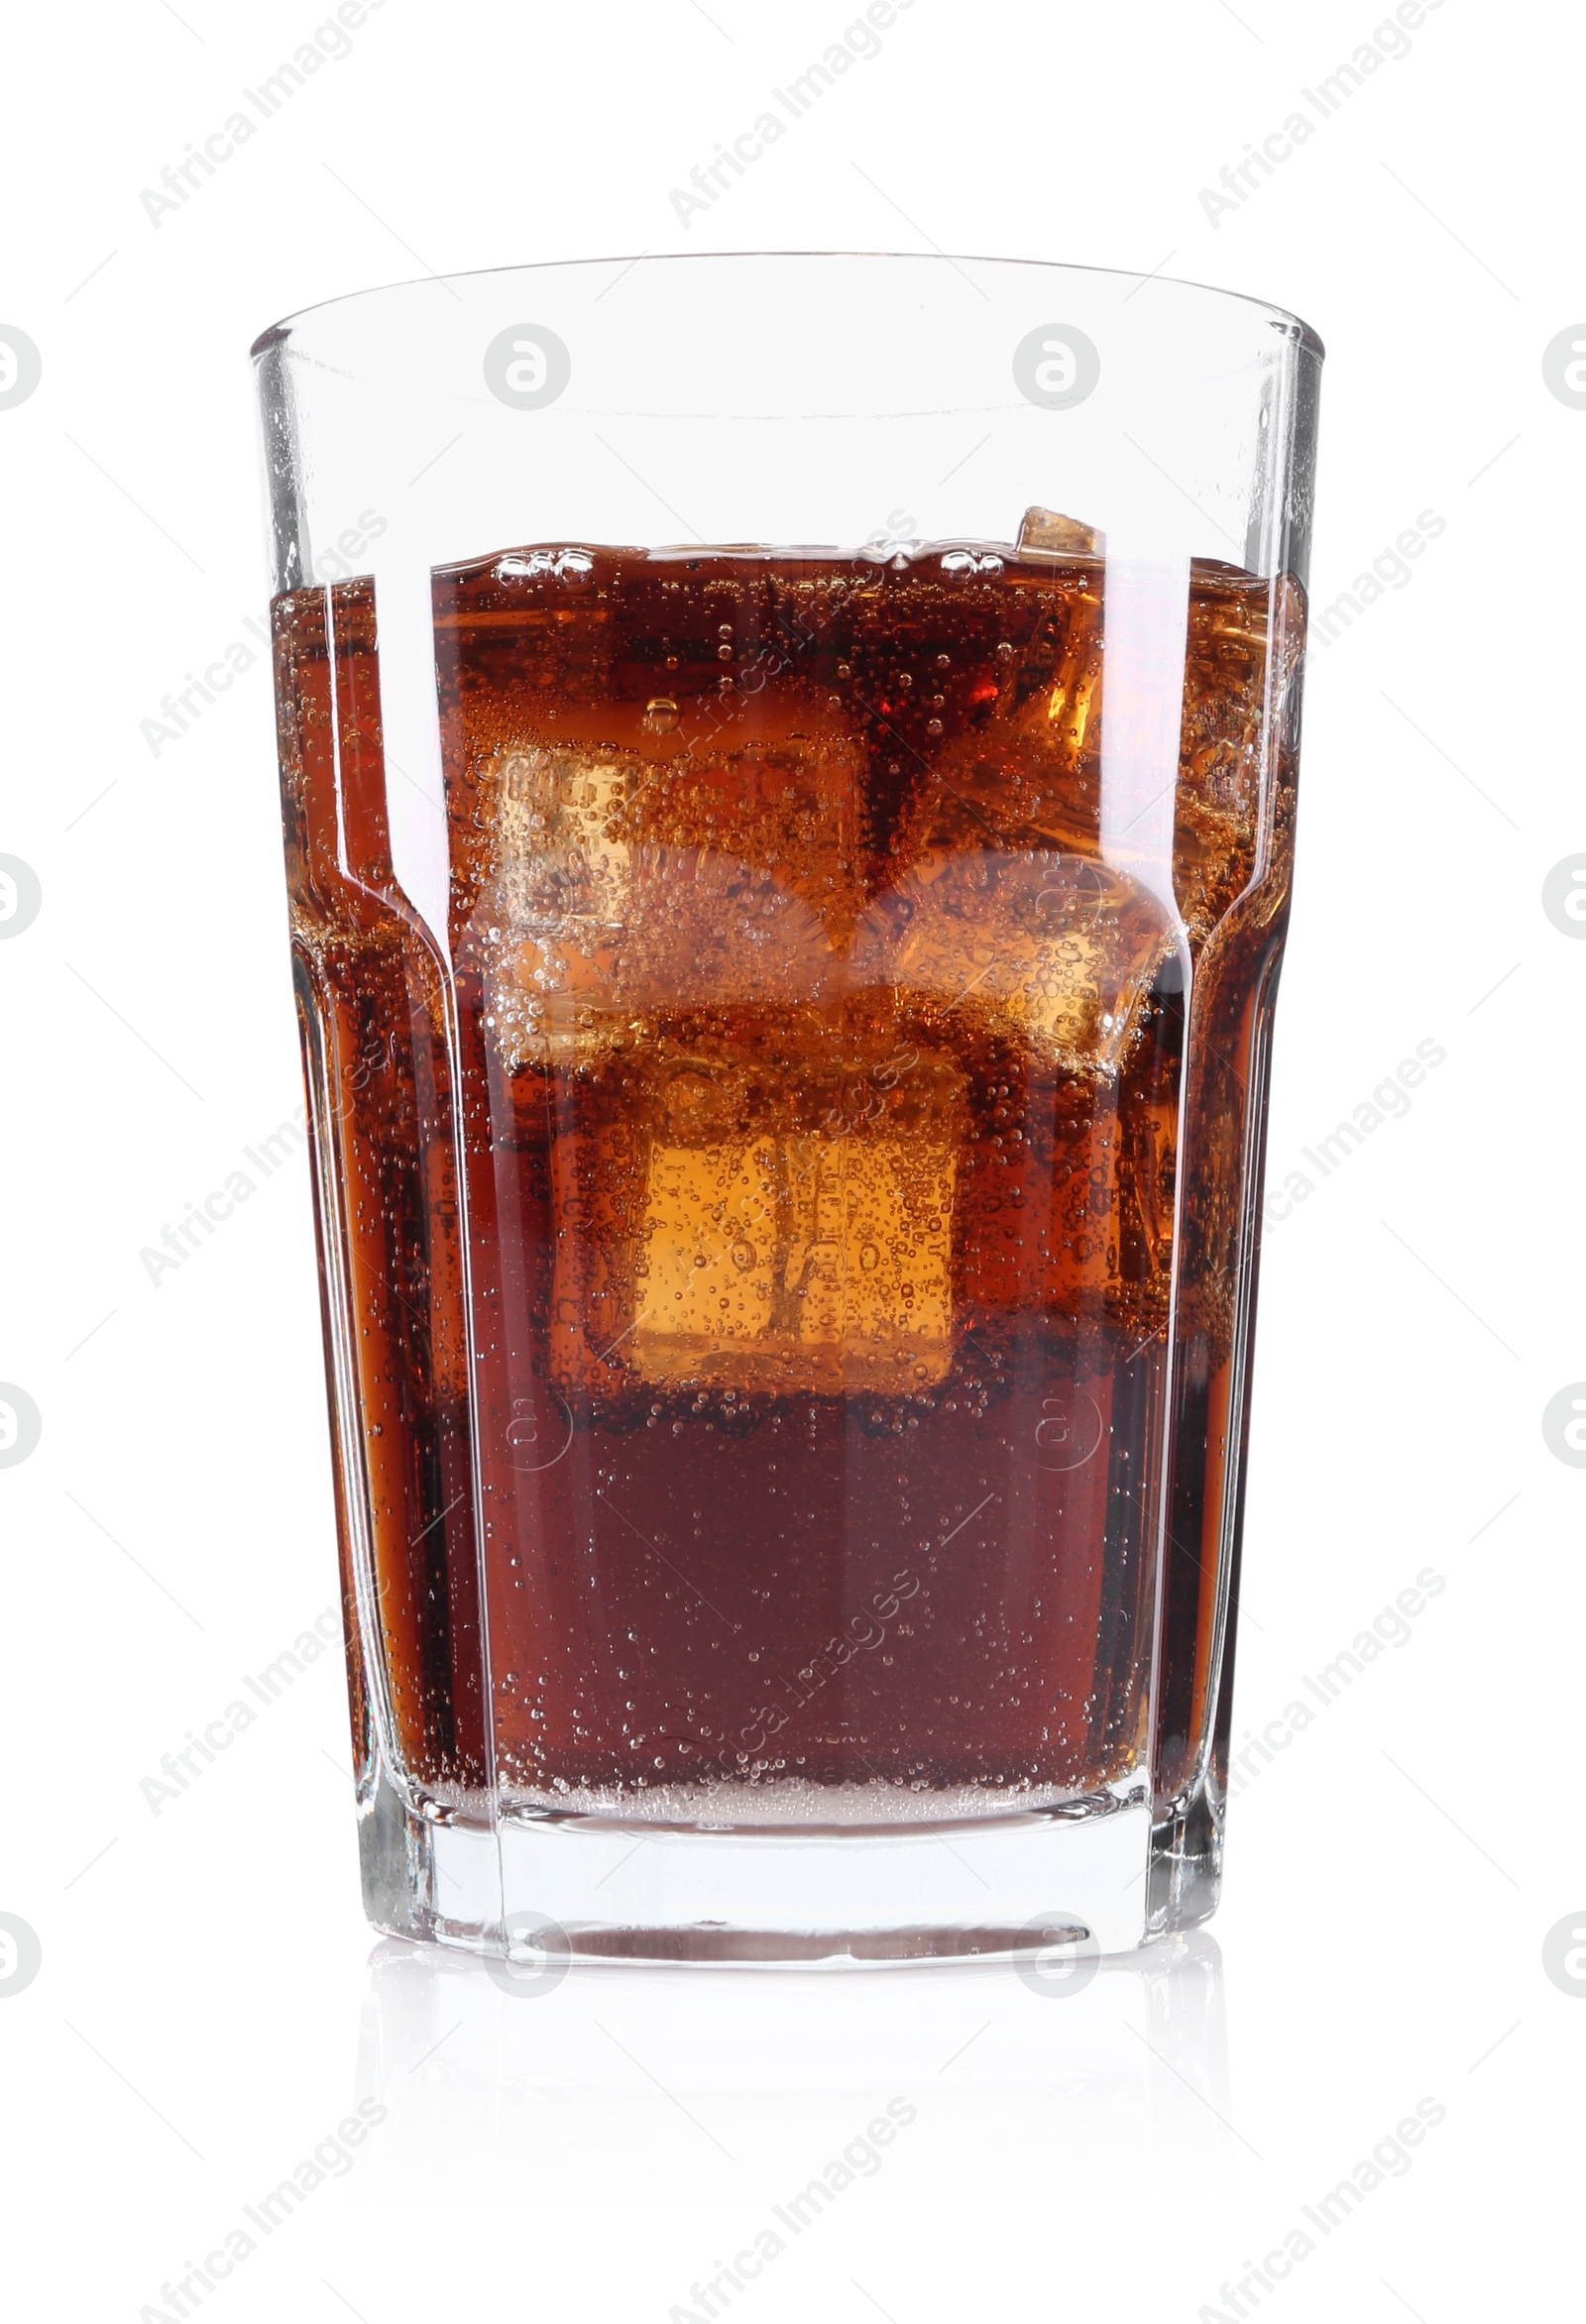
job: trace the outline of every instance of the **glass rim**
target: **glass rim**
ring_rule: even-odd
[[[949,252],[907,252],[834,248],[813,250],[763,249],[640,253],[525,262],[518,266],[501,266],[427,274],[332,296],[293,310],[261,331],[248,350],[254,362],[290,339],[294,329],[312,317],[405,290],[575,268],[611,266],[632,269],[678,264],[848,260],[957,267],[978,265],[1045,273],[1104,277],[1140,287],[1151,282],[1256,308],[1293,337],[1297,345],[1321,362],[1327,353],[1319,334],[1298,313],[1259,296],[1180,277],[1063,261]]]

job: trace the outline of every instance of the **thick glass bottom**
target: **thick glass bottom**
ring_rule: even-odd
[[[605,1961],[841,1966],[961,1958],[1014,1960],[1081,1946],[1087,1954],[1119,1952],[1205,1919],[1215,1907],[1220,1878],[1220,1821],[1203,1795],[1170,1816],[1154,1815],[1144,1791],[1043,1809],[887,1828],[821,1826],[718,1830],[575,1816],[503,1818],[498,1824],[414,1815],[377,1763],[366,1787],[360,1825],[365,1910],[378,1929],[523,1963]]]

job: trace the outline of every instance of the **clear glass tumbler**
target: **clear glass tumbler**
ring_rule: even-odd
[[[275,658],[292,948],[309,1096],[366,1904],[378,1926],[514,1956],[851,1961],[1125,1945],[1205,1917],[1219,1878],[1269,1039],[1290,883],[1319,343],[1294,316],[1220,291],[1088,270],[951,257],[746,255],[557,265],[426,280],[334,301],[273,328],[256,343],[273,542]]]

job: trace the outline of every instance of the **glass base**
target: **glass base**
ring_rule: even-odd
[[[1145,1796],[885,1831],[678,1829],[580,1816],[476,1822],[415,1816],[377,1763],[366,1780],[360,1823],[365,1910],[377,1929],[507,1959],[842,1966],[962,1958],[1013,1960],[1063,1944],[1113,1954],[1204,1920],[1214,1910],[1220,1883],[1220,1823],[1204,1793],[1155,1820]]]

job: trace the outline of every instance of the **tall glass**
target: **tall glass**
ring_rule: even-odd
[[[366,1904],[377,1925],[520,1957],[850,1960],[1125,1946],[1206,1916],[1219,1880],[1269,1041],[1290,881],[1319,344],[1294,316],[1223,292],[1101,272],[974,259],[761,254],[548,266],[418,282],[330,302],[256,343],[271,517],[280,750],[294,967],[309,1096]]]

